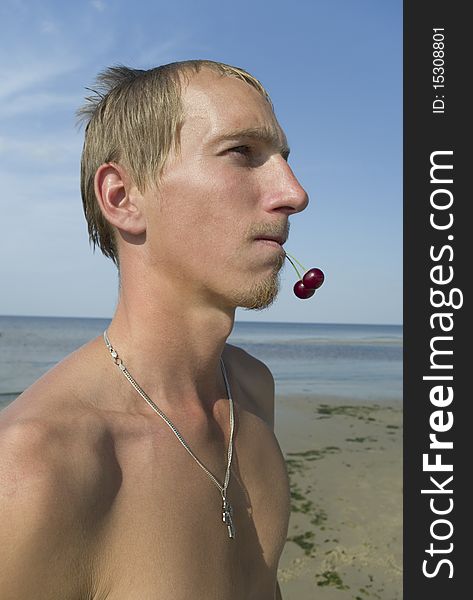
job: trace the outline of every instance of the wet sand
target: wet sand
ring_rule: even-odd
[[[276,400],[276,434],[286,460],[291,484],[291,516],[287,541],[281,558],[278,576],[284,600],[402,600],[402,406],[400,402],[364,403],[342,399],[302,396],[278,396]]]

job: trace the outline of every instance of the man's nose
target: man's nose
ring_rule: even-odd
[[[307,193],[301,185],[286,160],[280,155],[274,155],[272,158],[272,168],[266,173],[268,190],[266,197],[266,206],[267,210],[276,210],[287,215],[295,214],[302,211],[308,206],[309,200]]]

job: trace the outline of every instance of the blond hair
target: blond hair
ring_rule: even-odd
[[[79,121],[86,124],[81,164],[81,191],[84,211],[88,226],[89,240],[94,249],[98,245],[104,255],[110,258],[119,269],[119,259],[114,227],[105,219],[95,196],[94,177],[100,165],[112,162],[121,164],[126,168],[135,185],[142,191],[157,183],[170,153],[179,151],[179,134],[184,117],[181,95],[183,78],[187,79],[205,67],[225,76],[237,77],[258,90],[272,106],[268,93],[259,81],[243,69],[218,62],[206,60],[190,60],[172,63],[147,70],[133,69],[120,65],[111,67],[100,73],[96,80],[92,95],[86,98],[86,104],[77,111]]]

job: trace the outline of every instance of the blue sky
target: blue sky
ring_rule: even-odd
[[[117,62],[141,69],[188,58],[210,58],[243,67],[259,78],[269,91],[291,147],[290,165],[312,198],[308,210],[291,218],[291,235],[286,249],[308,267],[319,266],[326,272],[326,283],[312,299],[300,301],[291,293],[296,274],[288,264],[283,274],[281,295],[272,307],[263,312],[237,311],[239,320],[364,323],[402,323],[402,4],[400,0],[307,0],[291,2],[188,0],[169,3],[143,0],[39,1],[3,0],[1,5],[0,164],[1,197],[0,276],[0,314],[111,317],[117,300],[117,277],[114,265],[89,247],[79,188],[79,165],[83,134],[75,125],[75,110],[82,102],[85,91],[100,70]]]

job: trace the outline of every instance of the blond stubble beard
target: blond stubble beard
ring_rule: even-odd
[[[280,272],[285,260],[284,256],[280,256],[271,274],[265,279],[256,283],[248,290],[236,292],[235,302],[237,306],[249,310],[262,310],[272,305],[278,295],[280,288]]]

